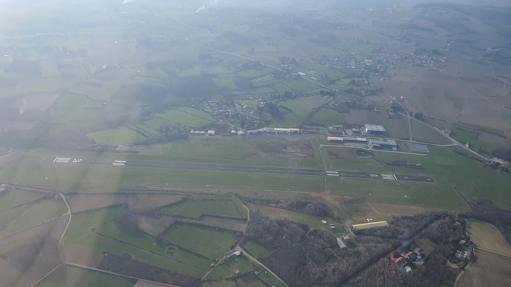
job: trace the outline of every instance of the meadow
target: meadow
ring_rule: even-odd
[[[247,216],[246,212],[236,200],[218,198],[216,199],[206,199],[186,200],[159,210],[160,213],[176,216],[198,219],[205,215],[245,220]]]
[[[176,224],[169,229],[162,237],[163,240],[168,241],[186,250],[192,251],[194,253],[199,254],[213,260],[219,259],[234,247],[238,239],[234,234],[226,231],[222,231],[211,228],[186,224]]]
[[[88,271],[73,267],[62,266],[40,284],[37,286],[46,287],[67,287],[71,286],[82,287],[96,286],[107,287],[131,287],[137,284],[135,280],[121,278],[116,276],[108,275],[92,271]]]
[[[88,256],[96,257],[105,252],[117,255],[130,254],[134,259],[148,264],[170,269],[175,272],[186,274],[192,276],[199,277],[206,272],[210,263],[207,259],[189,252],[180,248],[174,249],[169,254],[168,246],[161,243],[155,238],[140,232],[132,233],[122,229],[122,227],[117,220],[121,211],[119,208],[109,208],[91,212],[83,213],[73,216],[73,220],[65,239],[65,248],[72,250],[74,245],[77,245],[90,248],[95,253]]]

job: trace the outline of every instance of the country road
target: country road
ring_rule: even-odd
[[[72,220],[72,214],[71,207],[64,194],[63,193],[59,193],[59,195],[64,202],[67,208],[67,212],[68,213],[64,214],[69,216],[69,218],[63,231],[60,237],[58,242],[59,246],[60,246],[67,232]]]

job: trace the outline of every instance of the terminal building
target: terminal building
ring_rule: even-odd
[[[368,136],[382,136],[386,135],[386,130],[383,126],[379,125],[366,124],[363,129],[363,133]]]

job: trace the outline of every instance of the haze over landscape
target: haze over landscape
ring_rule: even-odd
[[[0,286],[240,287],[421,286],[511,286],[511,2],[503,0],[259,0],[0,0]]]

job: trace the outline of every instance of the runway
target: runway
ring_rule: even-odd
[[[353,178],[373,180],[388,180],[397,181],[420,182],[434,182],[433,178],[427,175],[383,174],[367,172],[330,170],[326,171],[317,169],[274,167],[255,167],[232,165],[205,163],[185,163],[173,162],[161,163],[137,161],[126,161],[122,160],[108,161],[89,161],[81,159],[78,161],[70,161],[66,163],[54,161],[55,164],[100,165],[108,165],[117,168],[130,168],[153,169],[164,169],[184,171],[217,172],[249,173],[266,174],[300,175],[303,176],[324,176],[346,178]]]

